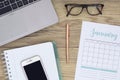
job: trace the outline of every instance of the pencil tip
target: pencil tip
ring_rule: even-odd
[[[65,25],[69,26],[68,23]]]

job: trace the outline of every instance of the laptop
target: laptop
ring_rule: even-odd
[[[27,35],[42,29],[58,22],[58,18],[53,6],[52,2],[50,1],[52,0],[0,0],[0,46],[10,42]]]

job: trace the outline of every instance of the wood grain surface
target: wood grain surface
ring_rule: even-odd
[[[56,42],[59,54],[61,69],[63,80],[74,80],[76,65],[76,63],[78,51],[81,28],[82,21],[90,21],[94,22],[107,24],[116,25],[120,26],[120,0],[52,0],[54,6],[56,11],[59,18],[59,22],[58,23],[51,26],[49,26],[49,27],[34,33],[24,37],[12,42],[0,47],[0,52],[2,53],[3,50],[16,48],[18,47],[22,47],[24,46],[36,44],[49,41],[54,41]],[[85,10],[78,16],[72,16],[66,17],[66,10],[64,6],[65,3],[77,3],[82,4],[89,3],[87,4],[96,3],[101,3],[105,5],[103,9],[103,14],[101,15],[95,16],[91,16],[87,14],[86,10]],[[66,64],[65,53],[65,25],[68,23],[70,26],[70,46],[69,50],[70,54],[70,62]],[[0,60],[0,80],[5,80],[4,68],[3,65],[2,60]],[[1,55],[0,58],[2,57]]]

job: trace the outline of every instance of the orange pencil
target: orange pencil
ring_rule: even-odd
[[[66,63],[70,62],[69,61],[69,40],[70,32],[69,34],[70,29],[68,23],[66,26]]]

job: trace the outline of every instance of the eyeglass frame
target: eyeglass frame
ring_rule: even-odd
[[[84,8],[86,8],[88,14],[92,16],[95,16],[101,14],[102,16],[102,10],[104,6],[104,4],[65,4],[65,7],[67,11],[67,16],[66,14],[67,18],[69,15],[76,16],[81,14]],[[95,14],[93,14],[89,13],[88,8],[90,6],[95,6],[99,13]],[[76,7],[82,7],[81,11],[79,12],[81,13],[76,14],[72,14],[70,13],[73,8],[75,8]],[[68,6],[73,6],[69,9],[71,10],[68,10]],[[101,6],[101,10],[97,7]]]

